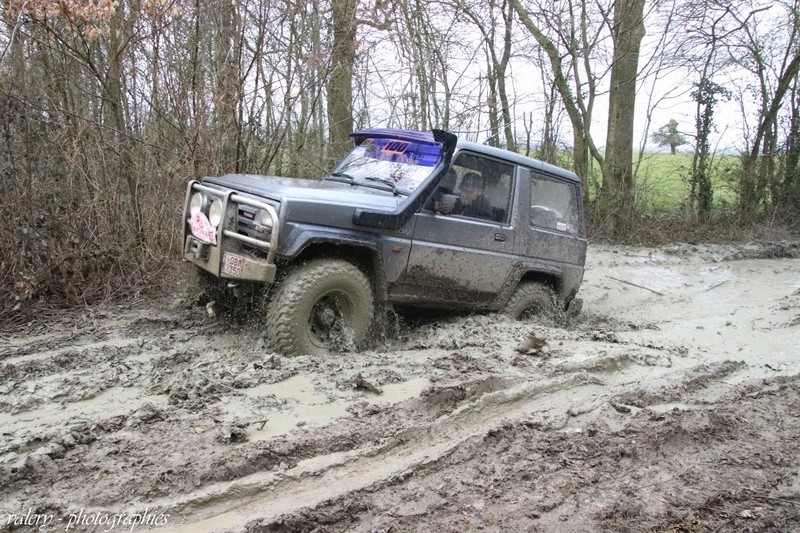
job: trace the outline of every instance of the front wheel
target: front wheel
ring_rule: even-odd
[[[363,272],[354,265],[344,260],[318,259],[297,267],[283,279],[270,301],[267,313],[267,334],[278,351],[285,354],[307,354],[322,355],[337,351],[357,348],[366,338],[374,317],[374,299],[370,282]]]
[[[533,282],[524,282],[518,286],[503,310],[502,313],[513,319],[522,319],[532,316],[548,318],[556,317],[559,299],[551,288],[542,284]]]

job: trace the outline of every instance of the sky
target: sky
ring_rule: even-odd
[[[645,151],[668,151],[669,147],[659,147],[650,140],[650,134],[673,119],[678,121],[680,131],[691,140],[695,131],[696,103],[691,99],[692,83],[700,77],[692,65],[664,74],[654,82],[652,77],[641,79],[637,91],[634,143],[634,152],[644,145]],[[522,55],[533,55],[537,47],[533,39],[517,20],[517,32],[520,39],[514,46],[515,54],[507,73],[506,80],[513,106],[518,146],[524,143],[523,115],[533,113],[535,120],[533,129],[535,143],[541,139],[535,134],[541,127],[544,106],[543,89],[539,69]],[[372,43],[370,68],[381,69],[369,93],[375,96],[375,108],[370,110],[370,120],[373,126],[403,126],[390,123],[402,110],[402,103],[394,94],[394,100],[383,95],[414,89],[406,83],[407,76],[404,72],[392,71],[397,53],[389,39]],[[460,27],[454,36],[468,44],[461,52],[462,56],[449,58],[450,80],[461,79],[463,84],[455,90],[463,96],[461,106],[478,105],[485,100],[486,95],[477,90],[475,81],[485,69],[485,57],[480,48],[480,36],[475,29],[472,35],[467,26],[467,34]],[[742,116],[748,116],[751,123],[755,114],[755,103],[745,101],[745,115],[738,100],[719,101],[716,107],[714,132],[711,137],[711,149],[717,152],[737,153],[745,148],[746,125]],[[607,123],[608,100],[606,76],[600,87],[593,113],[591,132],[597,146],[602,149],[605,143]],[[644,38],[639,68],[646,71],[660,37],[655,18],[646,23],[649,34]],[[481,123],[468,125],[465,130],[459,131],[453,126],[454,131],[464,137],[480,142],[489,137],[488,118],[486,111],[480,110]],[[729,68],[727,72],[714,77],[714,81],[731,89],[746,83],[744,72]],[[571,145],[572,138],[569,120],[564,112],[562,122],[560,139],[565,149]],[[688,50],[696,55],[702,64],[702,50]],[[678,148],[682,151],[693,151],[691,144]],[[602,64],[592,64],[592,69],[602,69]],[[452,111],[458,112],[457,104]]]

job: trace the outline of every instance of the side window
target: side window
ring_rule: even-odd
[[[514,166],[473,154],[461,153],[455,159],[439,187],[440,192],[456,195],[457,199],[453,214],[473,218],[485,219],[497,222],[507,222],[510,215],[510,205]]]
[[[530,219],[532,225],[549,229],[575,234],[579,232],[579,216],[577,204],[577,190],[574,184],[551,178],[534,174],[532,177]]]

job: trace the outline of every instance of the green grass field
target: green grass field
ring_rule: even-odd
[[[634,171],[636,175],[637,199],[640,206],[645,212],[654,214],[679,212],[685,204],[690,192],[689,177],[691,173],[692,153],[678,153],[674,156],[669,153],[644,153],[639,163],[637,154],[634,159]],[[736,194],[731,185],[736,182],[736,176],[740,168],[740,160],[736,155],[718,154],[713,156],[710,168],[715,210],[725,210],[736,202]],[[600,181],[600,172],[595,163],[593,171],[596,181]],[[590,179],[590,196],[594,197],[595,190],[594,181]]]

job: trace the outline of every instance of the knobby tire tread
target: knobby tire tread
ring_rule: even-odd
[[[536,314],[546,316],[551,316],[556,312],[555,294],[552,289],[540,283],[532,282],[527,282],[520,285],[509,300],[503,311],[504,314],[517,320],[525,310],[535,305],[539,308]]]
[[[286,276],[271,299],[267,314],[267,331],[276,350],[285,354],[301,354],[307,351],[306,347],[299,345],[295,329],[297,320],[296,311],[299,307],[302,299],[311,286],[322,281],[326,277],[337,275],[344,275],[361,285],[369,296],[367,321],[371,324],[374,317],[374,299],[370,282],[361,270],[351,263],[344,260],[324,259],[318,259],[297,267]]]

